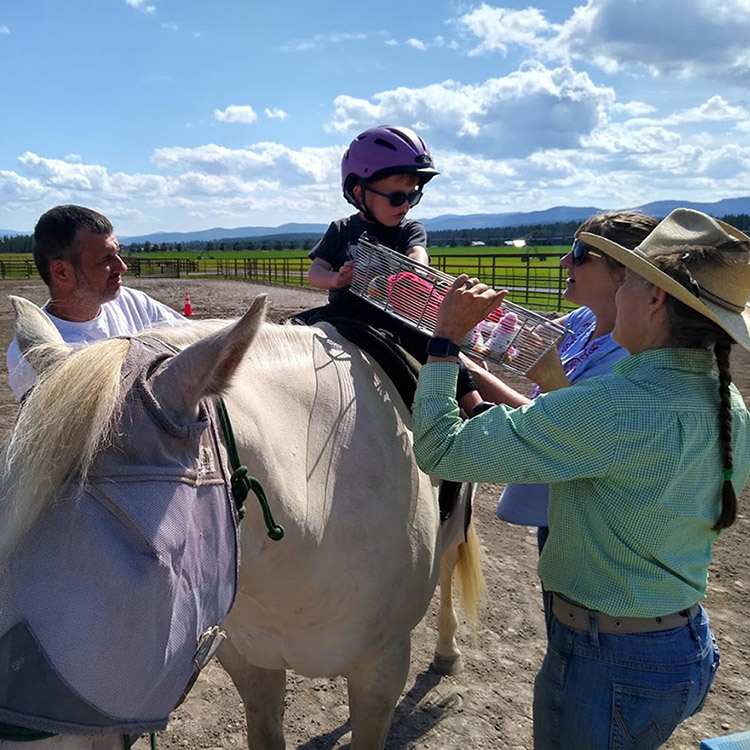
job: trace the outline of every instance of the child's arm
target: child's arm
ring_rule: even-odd
[[[311,286],[324,289],[338,289],[346,287],[351,284],[354,268],[354,261],[348,261],[344,263],[338,271],[334,271],[329,263],[321,258],[317,257],[313,259],[308,271],[308,279]]]
[[[407,252],[407,256],[416,261],[425,265],[429,265],[430,260],[426,248],[420,245],[414,245],[409,248]]]

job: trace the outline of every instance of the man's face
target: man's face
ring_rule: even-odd
[[[74,265],[76,282],[75,295],[82,303],[99,305],[112,300],[117,296],[122,285],[121,276],[128,268],[119,255],[119,244],[114,234],[104,235],[81,229],[76,233],[80,251],[77,261]]]

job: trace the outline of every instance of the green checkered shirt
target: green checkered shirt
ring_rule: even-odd
[[[678,611],[704,597],[712,543],[718,535],[711,528],[720,514],[722,471],[718,440],[718,380],[712,369],[712,354],[698,349],[651,349],[616,363],[613,374],[597,377],[538,397],[533,404],[513,410],[500,405],[468,421],[461,421],[455,399],[457,364],[429,363],[422,368],[414,406],[415,454],[422,470],[453,481],[550,483],[549,537],[540,559],[539,573],[546,590],[558,592],[586,607],[619,616],[651,617]],[[732,387],[734,470],[733,482],[738,495],[750,471],[750,418],[739,393]]]

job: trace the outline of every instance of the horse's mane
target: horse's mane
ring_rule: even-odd
[[[0,561],[9,553],[15,544],[31,526],[59,490],[70,478],[85,478],[97,453],[111,441],[122,411],[121,369],[130,347],[129,339],[116,338],[98,342],[71,352],[67,346],[43,344],[28,353],[31,358],[36,353],[60,359],[42,374],[37,384],[28,396],[0,453]],[[139,335],[156,338],[177,348],[182,348],[231,324],[228,320],[206,320],[151,330]],[[293,342],[310,335],[306,327],[269,324],[265,323],[252,346],[261,355],[279,351],[279,336],[283,340],[281,351]]]

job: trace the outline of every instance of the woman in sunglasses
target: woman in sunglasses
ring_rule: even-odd
[[[454,481],[493,482],[535,481],[550,483],[549,536],[540,557],[539,574],[552,602],[547,618],[547,651],[534,685],[534,745],[536,750],[630,748],[650,750],[663,744],[681,721],[701,710],[720,660],[703,606],[712,542],[736,520],[738,496],[750,473],[750,415],[732,383],[728,357],[735,342],[750,350],[750,239],[733,227],[691,209],[677,209],[664,219],[634,251],[596,234],[581,233],[578,238],[595,252],[609,256],[627,267],[625,281],[618,287],[613,339],[631,353],[608,374],[540,396],[529,406],[512,410],[501,405],[463,423],[458,417],[453,394],[456,358],[431,356],[421,373],[414,406],[415,452],[422,470]],[[434,335],[458,341],[500,303],[505,294],[460,276],[442,302]]]
[[[550,358],[530,373],[537,383],[528,398],[474,363],[469,363],[469,368],[483,397],[490,401],[516,407],[529,403],[542,392],[559,389],[594,376],[611,372],[614,364],[629,353],[610,338],[615,318],[615,294],[625,275],[625,269],[621,264],[582,241],[579,236],[585,232],[604,237],[632,250],[639,245],[658,224],[656,219],[638,212],[621,211],[599,214],[589,218],[578,227],[572,249],[560,261],[560,265],[568,271],[563,299],[580,307],[555,321],[566,326],[569,331],[558,346],[559,357]],[[500,519],[514,524],[538,527],[538,545],[540,554],[548,534],[547,519],[549,487],[545,484],[526,484],[508,484],[499,498],[497,514]]]
[[[355,214],[332,222],[308,256],[313,260],[308,271],[308,280],[312,286],[329,290],[327,305],[297,315],[295,320],[309,324],[333,317],[359,320],[378,329],[389,331],[404,348],[420,361],[425,361],[428,336],[395,318],[350,292],[358,241],[363,233],[374,240],[421,263],[428,264],[426,231],[420,222],[406,218],[409,209],[420,202],[424,185],[438,174],[430,152],[422,138],[409,128],[393,126],[380,126],[362,132],[352,142],[342,158],[341,169],[341,185],[345,199],[358,210]],[[470,416],[481,399],[468,371],[462,364],[457,394],[462,407]]]

